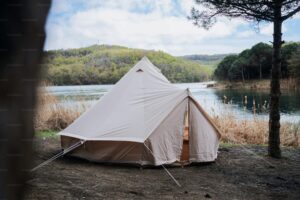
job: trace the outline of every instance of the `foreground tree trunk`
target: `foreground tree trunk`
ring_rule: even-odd
[[[281,55],[282,35],[281,31],[282,27],[281,14],[281,5],[280,1],[276,1],[276,6],[274,12],[274,19],[275,17],[274,23],[273,46],[273,58],[271,78],[270,100],[269,133],[269,143],[268,154],[272,157],[279,158],[281,157],[280,142],[280,113],[279,106],[280,102],[279,101],[281,93],[280,90],[281,65]]]
[[[33,119],[35,108],[36,89],[38,82],[38,77],[41,66],[41,62],[45,37],[45,32],[44,30],[46,19],[50,5],[50,0],[17,0],[13,1],[7,0],[3,0],[0,4],[0,94],[0,189],[0,199],[23,199],[25,181],[29,174],[29,169],[31,168],[32,148],[32,139],[34,134]]]

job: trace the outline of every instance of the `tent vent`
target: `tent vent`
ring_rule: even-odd
[[[135,72],[143,72],[143,70],[141,69],[139,69]]]

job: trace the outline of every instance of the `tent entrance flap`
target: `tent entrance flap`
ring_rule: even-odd
[[[189,161],[189,132],[188,127],[185,127],[183,141],[182,151],[181,155],[180,162],[185,162]]]
[[[188,117],[189,110],[188,112],[189,106],[187,106],[187,110],[185,114],[184,125],[183,140],[182,151],[180,159],[180,162],[188,162],[189,160],[189,115]]]
[[[190,100],[189,103],[189,120],[190,124],[189,129],[189,162],[210,162],[214,161],[217,157],[217,153],[219,144],[219,139],[217,130],[211,122],[207,118],[205,113],[199,109],[201,105],[197,105],[197,102]]]

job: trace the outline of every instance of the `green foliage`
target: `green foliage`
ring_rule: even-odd
[[[291,57],[288,61],[289,65],[287,66],[289,66],[289,70],[292,76],[299,78],[300,78],[300,48],[298,48],[298,50],[293,53]]]
[[[53,137],[58,137],[58,132],[54,131],[37,131],[35,134],[36,137],[44,138]]]
[[[250,69],[252,73],[248,72],[250,80],[252,77],[253,79],[258,78],[265,78],[269,77],[270,73],[270,70],[272,66],[272,48],[270,45],[263,43],[258,43],[252,47],[249,53],[249,59],[250,61],[249,66],[251,66],[247,69]]]
[[[242,79],[245,66],[246,66],[246,62],[245,61],[246,59],[242,57],[238,57],[240,58],[235,59],[233,63],[231,65],[228,71],[228,76],[229,80]]]
[[[214,73],[215,78],[222,80],[244,80],[264,78],[268,78],[271,76],[272,60],[272,48],[270,45],[263,43],[259,43],[255,45],[250,49],[247,49],[235,56],[230,55],[226,57],[218,64],[217,68]],[[300,43],[291,42],[283,45],[282,50],[282,77],[288,77],[290,74],[299,76],[297,72],[297,55],[294,55],[294,58],[292,59],[293,54],[297,54],[297,51],[300,47]],[[290,66],[293,62],[295,67]]]
[[[202,64],[213,66],[219,63],[227,56],[232,54],[222,54],[206,55],[196,54],[194,55],[189,55],[179,57],[182,58],[189,60],[196,61]]]
[[[290,72],[289,71],[289,61],[294,53],[298,52],[297,51],[300,47],[300,43],[290,42],[285,44],[284,44],[282,48],[282,63],[281,65],[283,76],[288,76]]]
[[[55,85],[69,85],[92,84],[111,84],[115,83],[136,63],[144,56],[147,56],[162,72],[171,82],[196,82],[209,80],[214,69],[213,68],[205,66],[193,61],[180,58],[174,57],[161,51],[150,51],[137,49],[133,49],[119,46],[95,45],[89,47],[76,49],[62,50],[47,51],[45,60],[47,71],[45,78],[46,80]]]
[[[187,60],[195,61],[199,63],[203,66],[211,69],[211,71],[214,71],[219,63],[227,56],[233,54],[218,54],[208,55],[194,54],[196,55],[191,55],[181,56],[178,58],[183,58]]]
[[[225,76],[227,79],[228,75],[228,72],[231,66],[236,60],[239,57],[236,55],[230,55],[226,57],[219,63],[219,64],[217,68],[214,73],[215,77],[220,78],[218,79],[223,79]]]

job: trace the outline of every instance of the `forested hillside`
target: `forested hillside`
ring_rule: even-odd
[[[237,55],[231,55],[227,56],[218,64],[217,68],[214,73],[215,78],[219,80],[240,80],[263,79],[270,78],[271,74],[272,62],[272,46],[268,44],[264,43],[258,43],[251,48],[243,51]],[[300,78],[300,59],[299,61],[300,43],[298,42],[291,42],[283,45],[281,53],[282,57],[281,72],[282,78],[295,77]]]
[[[227,56],[231,55],[233,54],[217,54],[209,55],[199,54],[196,54],[192,55],[188,55],[182,56],[180,57],[189,60],[196,61],[205,66],[212,67],[214,70],[218,64]]]
[[[191,60],[202,62],[213,62],[220,61],[226,57],[227,56],[232,54],[217,54],[209,55],[199,54],[195,54],[193,55],[189,55],[181,56],[181,57],[186,59]]]
[[[163,74],[172,82],[194,82],[205,81],[209,79],[214,69],[202,65],[196,62],[172,56],[161,51],[134,49],[119,46],[99,45],[94,45],[85,48],[62,50],[52,50],[46,52],[45,64],[47,71],[44,78],[52,84],[57,85],[68,85],[91,84],[111,84],[115,83],[137,62],[144,56],[147,56],[155,65],[161,69]]]

